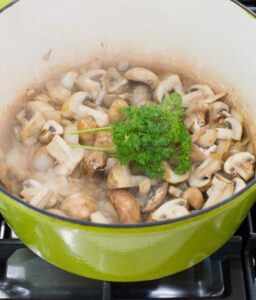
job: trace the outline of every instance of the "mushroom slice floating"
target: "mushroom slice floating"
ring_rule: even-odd
[[[39,141],[43,144],[48,144],[52,140],[55,135],[62,135],[64,131],[62,126],[54,120],[48,120],[43,126],[41,130],[41,132],[39,136]]]
[[[90,215],[90,219],[92,222],[104,224],[108,224],[110,223],[100,211],[97,211],[95,212]]]
[[[177,199],[170,200],[164,203],[151,214],[151,217],[153,221],[162,221],[170,219],[172,219],[188,215],[190,214],[186,207],[187,206],[187,202],[186,200],[181,198],[177,198]]]
[[[88,99],[89,95],[87,92],[76,92],[66,101],[62,107],[62,114],[63,116],[68,118],[72,118],[72,117],[78,120],[87,115],[92,116],[95,120],[98,126],[103,127],[109,124],[109,118],[107,113],[101,110],[93,109],[83,104],[85,100]]]
[[[219,203],[225,199],[229,197],[233,194],[234,190],[234,184],[230,181],[228,180],[224,177],[217,174],[216,174],[212,182],[212,185],[209,192],[208,193],[209,196],[204,205],[203,208],[207,208],[214,205]]]
[[[118,94],[123,92],[127,89],[128,85],[128,80],[121,76],[121,75],[116,68],[112,67],[110,67],[107,71],[108,76],[109,80],[109,86],[108,93]]]
[[[215,129],[207,129],[205,133],[199,138],[197,142],[199,145],[200,146],[204,148],[208,148],[214,144],[216,140],[217,134]]]
[[[107,162],[107,156],[106,152],[100,151],[88,151],[84,157],[83,162],[84,169],[86,174],[87,175],[89,180],[95,181],[99,181],[101,178],[104,172]]]
[[[124,166],[119,163],[117,163],[108,174],[107,183],[108,188],[111,189],[130,188],[139,186],[142,181],[146,179],[146,177],[144,176],[138,176],[132,175],[128,166],[126,165]]]
[[[110,119],[110,123],[114,123],[123,118],[121,111],[122,108],[128,107],[128,105],[126,101],[122,99],[117,99],[115,100],[114,100],[110,107],[108,111],[109,119]]]
[[[235,176],[239,175],[240,176],[246,181],[247,181],[253,177],[254,175],[255,160],[255,156],[252,154],[248,152],[240,152],[231,156],[225,161],[224,166],[224,171],[228,174]]]
[[[244,180],[239,177],[236,177],[232,180],[234,184],[234,191],[233,193],[235,194],[239,192],[241,190],[246,187],[246,182],[245,184]]]
[[[40,133],[42,128],[45,123],[45,120],[43,116],[40,112],[36,113],[35,114],[30,120],[25,122],[21,130],[21,137],[24,144],[24,145],[29,146],[30,146],[35,143]]]
[[[108,84],[107,75],[106,71],[102,69],[93,69],[95,70],[90,70],[79,76],[76,80],[76,85],[81,89],[88,92],[91,95],[92,99],[96,104],[96,105],[100,105],[103,99],[107,92],[107,88]]]
[[[186,199],[189,205],[195,209],[200,209],[203,207],[204,201],[202,193],[198,188],[194,187],[189,187],[181,194],[181,198]]]
[[[65,88],[69,90],[72,90],[73,87],[76,79],[78,77],[78,73],[75,71],[69,71],[69,72],[62,74],[60,78],[60,84]]]
[[[231,132],[231,137],[233,140],[240,141],[242,136],[243,129],[242,126],[239,121],[234,118],[229,117],[224,120],[224,124],[228,124],[230,128],[232,133]]]
[[[148,199],[145,206],[142,211],[146,213],[149,213],[153,211],[159,206],[163,203],[167,194],[168,187],[168,183],[167,182],[163,182],[159,181],[154,184],[152,184],[148,195]]]
[[[162,178],[166,181],[170,183],[175,184],[183,182],[187,180],[189,176],[189,172],[188,172],[184,174],[179,175],[175,173],[171,167],[168,162],[163,162],[164,172],[164,176]]]
[[[53,80],[46,83],[46,88],[49,95],[51,99],[54,103],[58,105],[62,105],[71,94],[71,91],[60,84],[58,81]]]
[[[69,216],[73,218],[83,220],[87,220],[89,219],[91,214],[97,211],[96,199],[91,195],[85,192],[80,192],[82,193],[76,193],[70,196],[65,198],[62,202],[60,206],[60,209],[66,213]]]
[[[115,190],[109,192],[109,198],[112,203],[114,206],[117,212],[120,222],[124,224],[137,223],[141,221],[140,210],[139,205],[135,197],[129,192],[125,190]]]
[[[158,83],[158,78],[156,74],[149,70],[145,68],[139,67],[134,67],[125,72],[124,77],[128,80],[137,82],[141,82],[149,86],[153,89],[155,89]]]
[[[164,97],[167,93],[176,92],[177,92],[182,95],[184,94],[184,89],[180,79],[178,75],[174,74],[171,74],[169,75],[159,83],[155,90],[154,94],[154,98],[155,98],[157,102],[161,103]]]

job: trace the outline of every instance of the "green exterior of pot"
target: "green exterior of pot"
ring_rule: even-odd
[[[185,269],[201,261],[213,253],[229,239],[239,226],[251,207],[255,198],[254,194],[256,187],[254,183],[251,187],[233,199],[217,207],[200,214],[177,220],[167,224],[133,228],[113,228],[101,226],[91,226],[63,220],[37,211],[33,208],[29,208],[22,203],[1,192],[0,209],[7,221],[22,241],[35,253],[56,266],[76,274],[96,279],[111,281],[138,281],[154,279],[172,274]]]

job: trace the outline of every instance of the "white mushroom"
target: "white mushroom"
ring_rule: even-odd
[[[77,130],[85,130],[95,128],[97,127],[97,125],[94,118],[91,116],[86,116],[77,121]],[[80,143],[84,145],[93,145],[96,137],[96,133],[94,132],[90,132],[92,133],[87,133],[81,134],[79,135]]]
[[[118,99],[114,100],[110,107],[108,111],[109,119],[111,123],[115,123],[117,121],[122,119],[123,117],[121,111],[122,108],[128,107],[128,105],[126,101],[122,99]]]
[[[53,106],[46,102],[38,101],[29,101],[26,106],[26,110],[27,114],[31,115],[32,116],[39,112],[43,115],[46,120],[48,120],[48,118],[49,114],[57,112]]]
[[[50,156],[48,151],[47,151],[45,146],[42,146],[38,148],[33,157],[30,164],[31,168],[36,171],[40,172],[44,172],[48,170],[53,164],[54,163],[54,159]]]
[[[196,170],[198,166],[198,163],[194,163],[191,168],[191,171],[188,180],[190,186],[195,187],[201,188],[206,186],[210,183],[211,179],[211,177],[210,175],[206,176],[207,175],[203,175],[200,177],[196,176],[195,173]]]
[[[239,192],[241,190],[246,187],[246,184],[244,180],[239,177],[236,177],[232,180],[234,184],[234,191],[233,193],[235,194]]]
[[[205,133],[199,138],[197,142],[201,147],[208,148],[214,144],[216,140],[217,134],[215,129],[207,129]]]
[[[159,83],[155,91],[154,96],[157,102],[161,103],[163,99],[163,98],[167,93],[176,92],[177,92],[182,95],[184,94],[184,89],[180,79],[178,75],[169,74],[164,80],[163,80]]]
[[[153,211],[163,203],[167,194],[168,187],[168,183],[167,182],[163,182],[159,181],[151,185],[150,191],[149,192],[147,196],[147,201],[145,206],[142,210],[143,212],[148,213],[152,212]]]
[[[62,108],[62,113],[64,117],[68,117],[68,118],[72,117],[78,120],[88,115],[93,117],[99,127],[103,127],[109,124],[109,119],[108,114],[101,110],[93,109],[83,104],[85,100],[90,96],[87,92],[76,92],[65,102]]]
[[[63,137],[65,141],[69,144],[79,144],[79,135],[72,134],[72,133],[77,131],[78,130],[77,125],[76,123],[71,123],[73,124],[68,124],[66,127],[65,125]]]
[[[121,75],[116,68],[112,67],[111,67],[109,68],[108,68],[107,72],[109,80],[109,86],[108,93],[118,94],[123,92],[127,89],[128,85],[128,80],[121,76]]]
[[[187,203],[188,202],[184,199],[181,198],[170,200],[163,204],[151,214],[151,217],[153,221],[162,221],[170,219],[172,219],[184,216],[189,215],[189,212],[186,207]]]
[[[206,114],[208,110],[208,104],[202,103],[197,103],[192,105],[186,110],[186,112],[184,122],[187,128],[193,133],[198,131],[202,127],[206,124]]]
[[[181,188],[174,186],[170,185],[168,191],[168,193],[176,198],[181,198],[181,196],[182,192],[183,192]]]
[[[108,188],[111,189],[129,188],[134,187],[136,187],[147,177],[143,176],[132,175],[128,166],[126,165],[124,166],[119,163],[117,163],[108,174],[107,183]]]
[[[105,95],[106,95],[108,83],[106,73],[106,71],[102,69],[93,69],[95,70],[90,70],[79,76],[76,80],[76,85],[81,89],[87,92],[91,95],[92,99],[96,104],[96,105],[100,105]]]
[[[38,138],[42,128],[45,123],[45,119],[44,118],[40,112],[36,113],[35,114],[30,120],[25,122],[21,130],[21,137],[24,144],[24,145],[29,146],[30,146],[36,142],[37,138]]]
[[[225,103],[221,101],[217,101],[211,104],[210,114],[210,117],[211,121],[215,121],[221,118],[222,117],[229,117],[230,115],[229,110],[230,112],[230,110],[229,106]]]
[[[69,89],[67,89],[58,82],[58,81],[53,80],[46,83],[46,85],[47,91],[51,99],[55,104],[62,105],[70,95],[71,93]]]
[[[190,86],[190,88],[188,90],[189,93],[197,91],[201,92],[202,98],[205,99],[210,97],[214,95],[214,93],[211,88],[207,85],[203,84],[197,84]]]
[[[79,74],[75,71],[69,71],[69,72],[62,74],[60,78],[60,84],[65,88],[68,90],[72,90],[73,87],[76,79],[78,75]]]
[[[231,145],[231,139],[228,139],[224,140],[218,140],[217,143],[216,153],[221,157],[228,151]]]
[[[37,191],[37,193],[33,196],[31,200],[29,201],[30,205],[34,206],[38,208],[45,209],[43,208],[49,207],[48,203],[52,202],[52,198],[57,196],[55,194],[52,190],[50,190],[45,186],[42,185]]]
[[[229,197],[233,194],[234,190],[234,184],[228,180],[221,176],[216,175],[213,179],[210,193],[208,191],[209,196],[204,205],[203,208],[207,208],[214,205],[219,203],[225,199]]]
[[[76,193],[65,198],[62,202],[60,206],[60,209],[66,213],[69,216],[76,219],[87,220],[89,219],[91,214],[97,211],[96,199],[88,193],[84,192],[85,193]]]
[[[222,166],[220,158],[216,155],[217,156],[210,156],[203,162],[198,166],[194,172],[195,176],[199,178],[209,177],[210,176],[220,170]]]
[[[71,155],[71,149],[65,141],[65,140],[58,135],[55,135],[51,142],[46,146],[46,148],[50,155],[54,158],[60,163],[65,162],[63,161],[68,160]]]
[[[228,124],[230,129],[231,129],[231,136],[233,140],[240,141],[242,136],[242,132],[243,132],[242,126],[239,121],[234,118],[229,117],[231,118],[227,118],[224,120],[224,124]]]
[[[200,209],[203,207],[204,201],[202,193],[197,187],[189,187],[182,193],[180,197],[187,200],[188,204],[195,209]]]
[[[63,133],[63,127],[58,123],[54,120],[50,120],[46,121],[41,130],[39,137],[39,141],[44,144],[48,144],[53,138],[56,135],[62,135]]]
[[[42,186],[42,184],[41,183],[37,181],[32,179],[28,179],[23,182],[23,187],[20,193],[20,194],[23,198],[29,202],[36,196],[39,190]]]
[[[143,105],[147,103],[149,103],[149,93],[148,88],[147,86],[143,84],[139,84],[138,86],[137,84],[133,90],[132,98],[131,100],[131,104],[135,106],[139,106]]]
[[[134,67],[136,68],[132,68],[125,72],[124,77],[128,80],[134,81],[137,82],[141,82],[149,86],[153,89],[155,89],[158,83],[158,78],[156,74],[149,70],[145,68],[139,67]]]
[[[247,181],[254,176],[255,159],[254,155],[248,152],[240,152],[231,156],[225,161],[224,166],[224,171],[228,174],[235,176],[239,175],[240,176],[246,181]]]
[[[88,180],[96,182],[100,180],[104,173],[105,168],[107,163],[107,156],[106,152],[102,151],[88,151],[84,157],[83,162],[83,166],[88,179]]]
[[[108,224],[110,223],[100,211],[97,211],[95,212],[90,215],[90,219],[92,222],[104,224]]]
[[[162,178],[166,181],[170,183],[175,184],[180,183],[187,180],[189,176],[189,172],[180,175],[175,173],[171,167],[168,162],[164,162],[163,164],[164,170],[164,176]]]
[[[231,140],[232,138],[232,130],[227,128],[215,128],[217,135],[216,133],[216,137],[217,139],[226,140]]]

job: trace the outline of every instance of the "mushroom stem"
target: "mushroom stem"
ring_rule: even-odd
[[[113,128],[110,126],[106,127],[92,128],[91,129],[81,130],[70,133],[70,134],[74,135],[79,134],[88,133],[102,131],[109,131]]]
[[[70,144],[68,145],[72,148],[79,148],[87,150],[91,150],[106,151],[112,151],[117,149],[114,147],[101,147],[89,146],[77,144]]]

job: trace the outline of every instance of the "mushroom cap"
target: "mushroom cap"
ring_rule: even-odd
[[[114,206],[117,212],[120,222],[124,224],[137,223],[141,221],[140,210],[139,205],[135,197],[129,192],[125,190],[115,190],[109,192],[109,198],[112,203]]]
[[[228,174],[234,175],[234,176],[238,175],[242,177],[245,181],[247,181],[254,176],[255,158],[255,156],[249,152],[239,152],[233,155],[232,155],[225,161],[224,166],[224,171]]]
[[[180,79],[178,75],[174,74],[171,74],[169,75],[159,83],[155,90],[154,94],[154,98],[155,98],[157,102],[161,103],[163,99],[163,98],[166,94],[174,91],[177,92],[182,95],[184,94],[184,89]]]
[[[232,139],[238,141],[240,141],[242,136],[243,129],[241,123],[237,120],[234,118],[228,117],[230,118],[226,118],[224,121],[225,124],[229,124],[229,128],[230,127],[232,132],[231,135]]]
[[[204,203],[204,199],[201,191],[196,187],[189,187],[182,193],[181,198],[186,199],[189,205],[193,207],[195,209],[201,209]]]
[[[189,176],[189,172],[188,172],[184,174],[179,175],[174,172],[168,162],[163,162],[164,172],[164,176],[161,178],[168,182],[174,184],[180,183],[187,180]]]
[[[211,146],[215,143],[217,135],[217,134],[215,129],[207,129],[205,133],[198,139],[197,143],[202,147],[207,148]]]
[[[135,67],[130,69],[125,72],[124,77],[128,80],[139,82],[141,82],[149,86],[153,89],[155,89],[158,83],[158,78],[156,74],[149,70],[145,68],[139,67]]]

